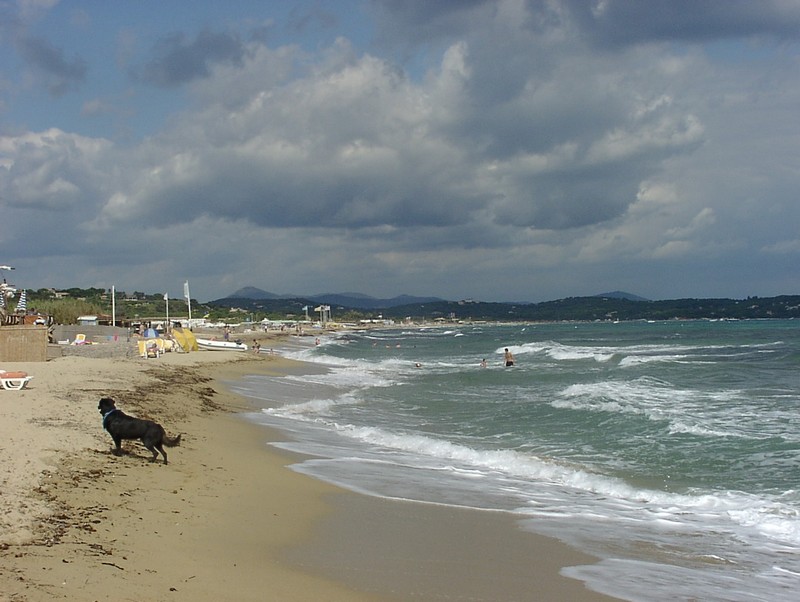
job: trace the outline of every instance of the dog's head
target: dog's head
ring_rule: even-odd
[[[115,402],[112,398],[104,397],[106,398],[101,398],[98,405],[98,409],[100,413],[104,415],[111,411],[111,410],[115,409]]]

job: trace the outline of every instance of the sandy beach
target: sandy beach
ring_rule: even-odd
[[[47,362],[1,366],[7,370],[24,370],[34,377],[27,389],[0,392],[0,450],[3,460],[0,501],[0,601],[89,600],[331,600],[611,600],[558,573],[562,567],[591,563],[594,559],[553,540],[520,532],[510,517],[450,508],[388,501],[354,494],[291,471],[292,457],[267,445],[282,435],[245,421],[240,413],[250,410],[247,400],[229,392],[224,384],[248,374],[300,371],[303,366],[277,355],[205,351],[187,354],[169,353],[151,360],[104,352],[98,344],[91,354],[60,357]],[[96,404],[101,396],[112,396],[127,414],[159,421],[170,435],[182,434],[181,446],[168,449],[170,464],[149,463],[150,453],[137,442],[126,442],[124,456],[114,456]]]

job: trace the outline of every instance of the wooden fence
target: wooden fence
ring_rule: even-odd
[[[0,326],[0,369],[7,369],[4,364],[10,362],[47,362],[48,330],[46,326],[35,326],[18,325],[14,326]]]

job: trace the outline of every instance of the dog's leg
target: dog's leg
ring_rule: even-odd
[[[168,464],[167,455],[161,443],[156,443],[155,446],[164,458],[164,465]]]
[[[145,446],[152,453],[152,457],[150,460],[151,463],[156,461],[157,457],[158,457],[158,453],[155,446],[151,444]]]
[[[121,444],[121,438],[113,438],[115,445],[115,449],[111,451],[117,456],[121,456],[122,455]]]

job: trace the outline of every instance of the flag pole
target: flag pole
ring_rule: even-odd
[[[187,279],[184,284],[184,295],[187,301],[188,313],[189,327],[191,330],[191,322],[192,318],[191,309],[191,303],[189,283]]]
[[[169,298],[168,293],[164,293],[164,298],[166,305],[166,323],[165,334],[169,335],[170,331],[170,325],[171,327],[169,316]]]
[[[112,326],[116,328],[116,314],[115,291],[115,285],[112,285],[111,289],[112,301]]]

